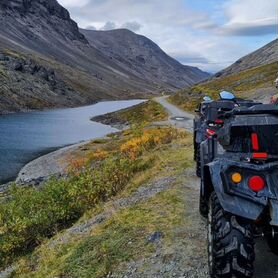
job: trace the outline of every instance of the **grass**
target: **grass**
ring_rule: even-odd
[[[70,161],[69,174],[68,179],[51,179],[42,189],[32,188],[12,187],[9,193],[9,198],[4,202],[0,204],[0,266],[4,267],[23,255],[30,253],[34,248],[66,227],[70,226],[89,211],[96,208],[124,190],[132,179],[138,176],[139,180],[144,181],[149,177],[148,169],[153,169],[157,158],[153,152],[162,147],[170,144],[175,140],[182,139],[188,136],[184,133],[171,128],[145,128],[138,126],[127,131],[115,135],[109,139],[92,141],[88,146],[83,146],[79,151],[83,155],[72,157]],[[138,114],[140,110],[141,119],[147,120],[161,117],[164,113],[159,105],[150,102],[135,108]],[[134,119],[133,113],[129,111],[125,115],[126,119]],[[150,111],[150,107],[156,107],[155,114]]]
[[[4,266],[11,262],[14,258],[28,252],[47,238],[52,236],[62,229],[70,225],[83,215],[86,211],[106,201],[117,194],[124,189],[130,180],[138,173],[142,172],[151,167],[154,159],[153,154],[144,158],[144,153],[163,145],[168,144],[177,138],[185,136],[183,134],[169,128],[161,129],[155,129],[142,130],[140,137],[136,133],[127,135],[118,143],[118,148],[110,152],[104,150],[100,150],[97,157],[95,154],[86,161],[74,161],[71,168],[71,176],[67,179],[58,180],[54,179],[49,182],[40,190],[33,188],[23,188],[14,186],[11,191],[9,200],[5,203],[0,204],[0,264]],[[100,157],[100,151],[106,155]]]
[[[82,147],[71,155],[67,159],[74,168],[79,167],[83,167],[85,164],[97,159],[105,157],[109,153],[115,153],[120,151],[120,145],[125,143],[127,138],[133,137],[133,145],[137,139],[138,141],[138,137],[142,136],[142,131],[145,126],[154,121],[161,121],[167,119],[168,115],[162,106],[154,101],[150,100],[137,106],[108,114],[109,118],[116,122],[128,122],[132,126],[130,130],[125,131],[123,134],[126,139],[123,139],[122,135],[117,134],[113,134],[109,135],[110,139],[97,139]],[[151,139],[150,137],[155,136],[147,133],[146,131],[145,135]],[[135,135],[137,136],[135,141]],[[140,142],[136,143],[140,145]]]
[[[156,121],[159,121],[166,120],[168,116],[167,112],[164,109],[161,105],[154,101],[150,100],[145,104],[141,104],[136,107],[133,109],[127,110],[124,112],[120,112],[119,114],[120,118],[130,122],[130,123],[135,124],[139,124],[143,122],[148,123]]]
[[[7,54],[5,55],[10,56],[14,58],[21,59],[25,60],[26,58],[27,57],[23,55],[18,52],[16,52],[10,49],[5,49],[3,50],[4,54]]]
[[[169,100],[183,109],[189,111],[193,111],[201,100],[203,96],[208,95],[217,100],[219,92],[223,90],[227,90],[235,93],[237,97],[242,97],[247,98],[252,96],[252,91],[271,87],[273,86],[273,82],[277,76],[278,66],[278,62],[271,64],[251,69],[235,74],[224,77],[221,77],[205,83],[202,83],[190,89],[182,91],[170,97]]]
[[[0,63],[0,77],[2,77],[6,78],[7,76],[6,70],[4,68]]]
[[[155,121],[162,121],[167,119],[168,115],[167,113],[161,105],[154,101],[153,100],[149,100],[148,102],[140,104],[135,107],[131,109],[125,109],[121,111],[117,112],[111,114],[116,121],[123,122],[127,122],[132,125],[145,125]]]
[[[119,271],[124,268],[126,263],[135,260],[142,258],[148,258],[154,251],[154,245],[148,243],[148,237],[156,232],[160,232],[164,235],[163,242],[171,244],[175,228],[179,226],[184,219],[184,204],[183,195],[181,191],[182,184],[174,183],[171,188],[142,203],[121,210],[113,216],[110,220],[103,224],[86,236],[72,236],[69,242],[53,245],[51,241],[47,241],[30,256],[21,260],[19,264],[19,269],[14,275],[14,277],[38,278],[57,277],[85,277],[104,277],[109,273]],[[156,158],[151,169],[148,169],[134,178],[134,180],[128,184],[123,192],[117,197],[128,196],[147,178],[149,180],[181,174],[185,168],[191,167],[192,162],[191,158],[192,154],[190,146],[191,142],[191,136],[187,135],[186,137],[176,140],[171,143],[159,147],[152,153]],[[151,155],[149,153],[145,153],[145,159]],[[59,235],[57,235],[55,239],[59,241]]]

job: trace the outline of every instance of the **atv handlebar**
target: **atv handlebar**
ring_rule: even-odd
[[[236,108],[231,111],[225,112],[221,115],[225,118],[227,118],[238,115],[256,115],[265,114],[278,115],[278,107],[272,104],[262,104],[260,105],[256,105],[249,108]]]

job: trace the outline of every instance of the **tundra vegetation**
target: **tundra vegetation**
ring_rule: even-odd
[[[192,111],[196,108],[197,104],[201,101],[203,96],[207,95],[213,97],[211,98],[217,99],[220,91],[225,90],[230,91],[234,93],[239,97],[248,98],[252,99],[262,95],[265,89],[273,87],[273,82],[277,76],[278,66],[278,62],[273,63],[259,67],[254,68],[238,73],[218,78],[214,78],[204,83],[201,83],[195,86],[190,89],[186,89],[170,97],[169,100],[183,109],[188,111]]]
[[[158,229],[166,233],[167,227],[177,224],[181,219],[181,215],[176,215],[176,210],[180,210],[183,206],[177,187],[160,194],[145,203],[128,208],[122,210],[107,222],[100,226],[91,234],[77,239],[73,238],[63,246],[49,247],[51,241],[63,234],[64,229],[82,222],[86,223],[88,219],[101,212],[109,200],[122,197],[128,197],[142,185],[155,178],[169,174],[169,170],[175,162],[177,169],[172,171],[173,176],[176,171],[182,171],[191,165],[191,135],[179,130],[167,127],[158,128],[149,126],[152,121],[165,119],[167,114],[163,109],[153,102],[148,102],[143,105],[122,113],[116,113],[118,117],[129,119],[133,123],[131,129],[111,136],[110,140],[96,140],[90,143],[84,155],[71,159],[71,164],[68,176],[63,179],[53,179],[40,188],[20,187],[14,185],[9,192],[9,197],[0,203],[0,263],[2,268],[14,262],[19,266],[13,275],[17,277],[63,277],[101,277],[133,258],[149,253],[152,248],[142,239]],[[134,115],[134,110],[144,123],[143,126]],[[127,243],[132,239],[132,244]]]

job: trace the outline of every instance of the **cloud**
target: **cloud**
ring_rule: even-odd
[[[97,30],[97,28],[95,26],[91,25],[88,26],[84,29],[91,30]]]
[[[140,30],[142,26],[141,24],[135,21],[131,22],[127,22],[125,23],[120,27],[123,28],[128,29],[134,32],[136,32]]]
[[[58,1],[61,5],[69,8],[78,7],[83,7],[87,5],[90,1],[91,0],[58,0]]]
[[[117,28],[126,28],[149,38],[159,45],[165,52],[170,54],[183,63],[201,67],[202,69],[215,72],[227,66],[241,57],[262,46],[276,37],[274,24],[278,24],[278,5],[277,0],[194,0],[173,0],[169,1],[153,0],[58,0],[69,9],[72,17],[78,23],[81,28],[92,27],[98,30],[111,30]]]
[[[168,52],[168,54],[179,61],[184,64],[192,64],[196,63],[197,64],[201,64],[203,63],[208,64],[209,62],[209,60],[205,57],[201,55],[200,54],[200,53],[192,51],[189,51],[186,49],[181,50],[177,51]]]
[[[221,28],[219,33],[224,35],[231,36],[257,36],[273,34],[277,34],[278,18],[278,4],[277,0],[270,0],[266,1],[260,0],[229,0],[224,5],[224,11],[227,17],[227,21]]]
[[[228,24],[224,26],[223,27],[220,31],[219,33],[228,36],[258,36],[262,35],[275,34],[277,31],[278,26],[275,20],[264,20],[260,21],[256,21],[247,23],[240,23]]]
[[[103,31],[107,31],[111,30],[116,29],[116,24],[113,22],[109,21],[105,23],[105,24],[99,29]]]

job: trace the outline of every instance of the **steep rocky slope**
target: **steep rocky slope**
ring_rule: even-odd
[[[70,106],[86,104],[103,99],[121,99],[135,97],[145,97],[153,92],[164,90],[171,90],[192,84],[201,80],[206,75],[196,69],[192,70],[195,74],[185,70],[179,70],[184,67],[177,63],[172,65],[174,73],[164,80],[163,76],[157,77],[162,73],[157,69],[150,70],[149,66],[142,75],[137,66],[135,70],[131,70],[130,66],[113,59],[102,50],[97,49],[79,30],[77,24],[71,19],[68,11],[58,4],[57,0],[1,0],[0,5],[0,54],[2,58],[0,62],[1,105],[0,112],[21,110],[33,108],[60,106]],[[37,69],[35,71],[26,69],[30,63]],[[49,78],[40,72],[42,71],[50,73]],[[55,76],[56,87],[53,87],[53,76]],[[178,82],[179,79],[188,81],[184,82]],[[145,52],[143,44],[142,47],[141,51]],[[144,63],[140,68],[144,68]],[[123,55],[120,51],[119,56]]]
[[[278,39],[276,39],[263,47],[248,55],[244,57],[243,57],[227,68],[217,74],[216,73],[216,77],[225,76],[232,74],[233,74],[253,68],[258,67],[276,62],[278,62]]]
[[[223,90],[231,91],[239,97],[258,100],[268,104],[272,95],[277,94],[277,90],[274,85],[274,81],[277,77],[278,71],[278,38],[265,46],[250,54],[240,59],[232,65],[218,73],[207,81],[198,84],[189,89],[185,88],[170,98],[171,102],[186,110],[193,111],[204,95],[209,95],[214,98],[218,98],[219,92]]]
[[[119,29],[117,30],[105,31],[81,30],[81,31],[89,41],[91,45],[101,51],[104,55],[109,57],[112,61],[122,68],[128,68],[130,73],[131,73],[150,82],[160,83],[167,87],[178,88],[191,86],[198,81],[208,78],[209,74],[203,72],[197,68],[183,65],[167,55],[161,48],[149,39],[125,29]]]

